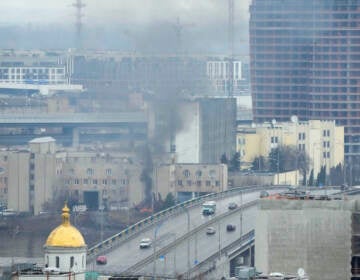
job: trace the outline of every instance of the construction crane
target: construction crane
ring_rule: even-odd
[[[76,47],[78,50],[82,49],[83,45],[82,44],[82,20],[81,20],[83,16],[82,11],[85,6],[87,6],[81,1],[83,0],[76,0],[76,2],[71,5],[76,8],[76,24],[75,22],[76,30]]]
[[[229,50],[228,67],[229,71],[228,80],[228,96],[233,96],[234,73],[234,0],[228,0],[228,44]]]
[[[183,44],[183,29],[186,27],[192,27],[196,25],[193,23],[185,24],[181,23],[179,16],[178,18],[177,16],[176,21],[172,26],[174,30],[177,42],[177,54],[180,55],[184,53]]]

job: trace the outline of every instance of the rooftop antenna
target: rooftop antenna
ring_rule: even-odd
[[[83,16],[82,11],[85,6],[87,6],[81,1],[83,0],[76,0],[76,2],[71,5],[76,8],[76,21],[75,25],[76,29],[76,47],[78,50],[82,49],[82,18]]]
[[[228,95],[229,97],[233,96],[233,89],[234,69],[234,0],[228,0],[228,36],[229,54],[230,52],[229,59],[229,76],[228,91]]]

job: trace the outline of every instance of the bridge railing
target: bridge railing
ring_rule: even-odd
[[[182,213],[184,208],[189,208],[197,206],[201,204],[207,200],[217,200],[237,194],[242,193],[247,193],[256,191],[276,189],[283,188],[287,188],[290,186],[249,186],[245,187],[241,187],[233,188],[227,190],[223,192],[216,193],[212,193],[195,198],[178,204],[156,213],[136,223],[116,234],[108,238],[101,243],[95,245],[88,250],[88,254],[87,261],[91,262],[95,256],[104,252],[121,244],[130,238],[148,228],[161,221],[165,220],[170,216]]]

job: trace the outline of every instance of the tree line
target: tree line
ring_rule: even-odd
[[[355,164],[349,165],[345,168],[340,162],[336,167],[331,167],[328,173],[325,171],[327,170],[326,165],[321,166],[320,171],[315,175],[313,169],[310,170],[310,159],[306,152],[298,149],[294,146],[279,146],[272,149],[267,156],[256,156],[251,163],[251,170],[258,172],[269,172],[280,173],[298,170],[302,175],[302,180],[301,185],[316,186],[331,185],[335,185],[337,186],[348,183],[353,184],[360,184],[360,176],[356,176],[360,173],[360,164],[354,165]],[[236,172],[241,170],[242,163],[240,153],[236,152],[229,160],[224,153],[219,161],[222,163],[228,165],[229,172]]]

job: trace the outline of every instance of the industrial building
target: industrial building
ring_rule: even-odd
[[[297,115],[300,120],[318,119],[323,120],[335,120],[337,125],[344,126],[345,142],[345,156],[347,160],[360,156],[360,100],[359,95],[360,89],[358,81],[359,75],[360,56],[358,52],[360,41],[360,33],[358,29],[360,22],[358,15],[360,6],[358,1],[321,0],[317,1],[297,0],[253,0],[250,7],[250,56],[251,88],[253,99],[254,122],[260,123],[274,119],[281,121],[286,121],[293,115]]]
[[[255,265],[258,270],[267,273],[276,271],[281,272],[296,271],[302,267],[307,273],[310,279],[345,280],[360,280],[360,259],[359,235],[360,231],[359,202],[358,198],[330,200],[325,193],[317,197],[302,195],[271,196],[261,199],[256,219],[255,236]]]

